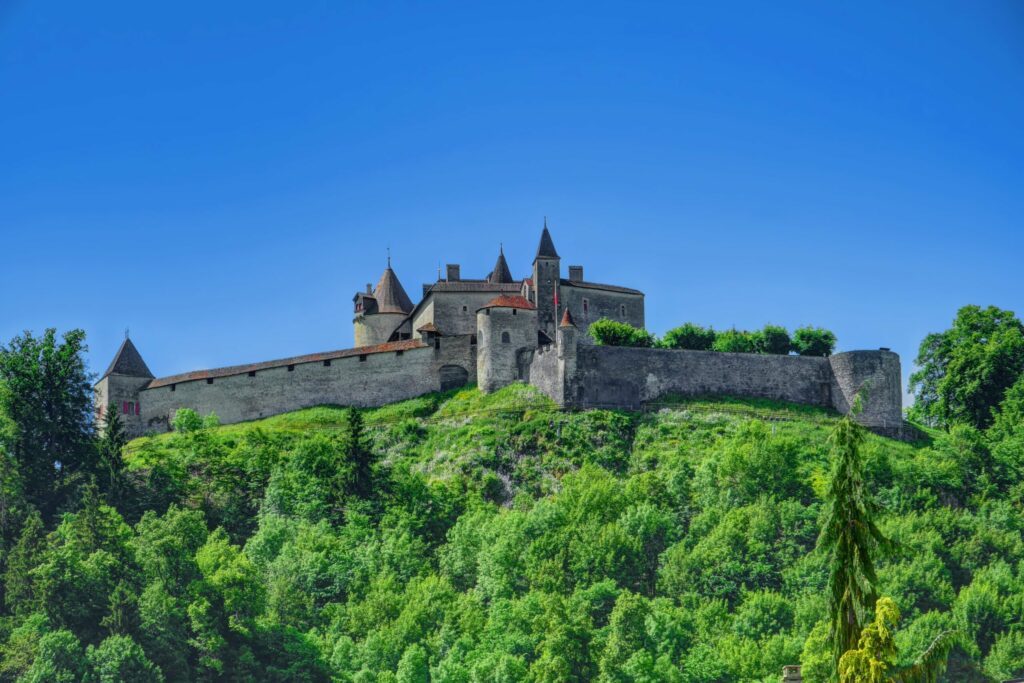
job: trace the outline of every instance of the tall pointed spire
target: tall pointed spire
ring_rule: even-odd
[[[488,277],[488,281],[492,283],[512,283],[513,279],[503,253],[503,245],[499,246],[499,255],[494,268]]]
[[[128,336],[126,331],[126,335],[113,360],[101,378],[114,374],[136,377],[150,378],[154,377],[138,351]]]
[[[535,260],[541,258],[559,258],[548,229],[546,216],[545,216],[543,229]]]
[[[373,295],[377,303],[377,313],[409,313],[414,307],[411,301],[391,267],[389,253],[388,258],[388,265],[374,290]]]

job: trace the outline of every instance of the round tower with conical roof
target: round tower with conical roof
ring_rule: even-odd
[[[410,299],[391,266],[391,260],[389,256],[387,266],[375,288],[371,289],[367,285],[367,291],[357,293],[354,297],[354,342],[357,347],[375,345],[388,342],[414,307]]]

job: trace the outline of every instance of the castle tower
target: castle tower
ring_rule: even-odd
[[[554,246],[545,218],[544,226],[537,252],[534,260],[532,277],[539,329],[545,333],[550,340],[554,341],[559,318],[560,270],[560,258]]]
[[[94,392],[97,422],[101,422],[110,410],[116,410],[122,419],[127,435],[136,436],[145,433],[140,398],[140,393],[154,377],[131,340],[127,335],[108,368],[94,387]]]
[[[354,297],[355,316],[353,320],[354,330],[355,346],[371,346],[387,342],[398,327],[413,309],[413,305],[391,266],[389,256],[387,266],[373,292],[358,292]]]
[[[495,266],[486,280],[491,283],[511,283],[514,281],[504,256],[503,247],[499,249],[499,255]]]
[[[525,297],[511,295],[502,295],[495,298],[477,311],[477,379],[479,387],[484,393],[490,393],[513,382],[527,379],[523,376],[530,356],[537,346],[537,310]]]

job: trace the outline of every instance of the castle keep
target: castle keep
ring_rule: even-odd
[[[593,321],[606,318],[644,327],[644,293],[625,287],[586,281],[582,266],[569,265],[564,278],[561,260],[545,222],[528,278],[515,279],[500,249],[493,270],[482,279],[462,278],[459,265],[447,265],[445,277],[423,286],[420,301],[414,304],[389,263],[375,287],[368,286],[353,297],[355,348],[155,378],[130,339],[126,339],[95,388],[98,415],[111,406],[122,414],[129,435],[168,431],[177,408],[191,408],[204,415],[214,411],[223,423],[243,422],[310,406],[329,404],[373,407],[475,382],[483,392],[491,392],[516,381],[531,383],[563,407],[637,409],[665,395],[700,396],[720,395],[777,399],[850,412],[855,396],[860,392],[863,408],[856,419],[876,431],[898,436],[902,433],[900,358],[889,350],[845,352],[828,357],[811,357],[594,346],[586,330]]]

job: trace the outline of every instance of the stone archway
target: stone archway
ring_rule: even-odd
[[[468,383],[469,375],[468,371],[463,367],[456,365],[444,365],[439,369],[440,391],[446,391],[464,386]]]

